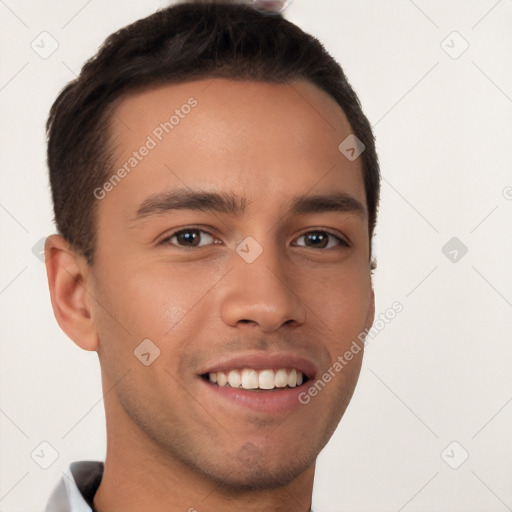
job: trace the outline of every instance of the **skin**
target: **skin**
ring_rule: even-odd
[[[101,367],[107,430],[107,450],[104,476],[93,503],[99,512],[173,511],[310,511],[316,458],[333,433],[351,399],[360,372],[363,350],[308,404],[297,407],[288,414],[268,414],[222,402],[212,403],[197,372],[216,357],[255,349],[263,351],[293,351],[314,362],[322,375],[364,329],[371,327],[374,317],[374,296],[371,280],[367,213],[325,211],[291,217],[287,211],[289,201],[294,195],[345,192],[367,207],[360,158],[350,162],[337,147],[352,131],[345,115],[333,99],[310,83],[273,84],[212,79],[158,87],[128,95],[119,103],[110,134],[118,169],[164,119],[193,96],[199,103],[98,205],[96,262],[92,268],[58,234],[48,237],[46,247],[46,262],[52,305],[59,325],[75,343],[85,350],[97,351]],[[239,217],[217,212],[184,210],[133,220],[138,207],[148,195],[181,187],[230,192],[247,199],[247,212]],[[150,338],[161,354],[149,367],[144,365],[132,354],[143,339]],[[250,235],[264,250],[250,265],[236,253],[236,247]],[[188,226],[201,230],[199,248],[176,237],[159,246],[161,240]],[[349,242],[347,247],[330,235],[328,247],[303,235],[322,229]]]

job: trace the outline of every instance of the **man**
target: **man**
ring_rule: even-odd
[[[343,72],[318,41],[279,15],[234,2],[185,3],[166,8],[113,34],[54,102],[48,123],[48,160],[58,235],[48,237],[44,251],[52,303],[58,324],[79,347],[99,353],[107,427],[106,461],[78,461],[70,466],[51,497],[46,511],[149,512],[310,511],[316,458],[333,434],[352,397],[362,364],[362,334],[372,326],[374,315],[371,242],[379,198],[379,170],[371,128]],[[353,354],[342,366],[339,354]]]

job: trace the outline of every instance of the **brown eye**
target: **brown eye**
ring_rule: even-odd
[[[343,239],[326,231],[318,230],[308,232],[300,236],[299,239],[304,237],[305,243],[297,245],[310,248],[318,248],[320,249],[331,248],[334,246],[349,246]],[[334,240],[334,244],[330,242]]]
[[[208,245],[208,238],[213,240],[213,236],[205,231],[197,228],[188,228],[176,232],[162,240],[159,244],[176,246],[186,248],[203,247],[204,245]],[[207,243],[202,245],[199,243],[205,239],[206,239]],[[175,239],[175,242],[170,242]]]

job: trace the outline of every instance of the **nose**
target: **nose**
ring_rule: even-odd
[[[304,323],[306,316],[306,307],[300,298],[297,283],[289,266],[287,266],[283,256],[277,248],[273,248],[268,245],[255,260],[249,263],[237,254],[233,255],[234,268],[229,274],[228,281],[223,289],[224,294],[221,300],[221,319],[230,326],[237,327],[243,324],[256,324],[264,333],[270,333],[275,331],[285,324],[296,327]]]

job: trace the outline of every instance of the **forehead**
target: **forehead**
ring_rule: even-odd
[[[100,206],[111,214],[118,213],[131,218],[145,198],[157,192],[178,187],[215,191],[229,191],[247,199],[251,208],[272,210],[272,199],[277,209],[284,204],[285,195],[291,197],[311,192],[318,193],[340,191],[348,193],[366,205],[360,158],[350,162],[337,148],[352,131],[346,116],[335,100],[312,84],[304,81],[282,84],[214,79],[207,79],[179,84],[167,85],[127,95],[119,104],[113,116],[110,137],[114,154],[114,168],[111,175],[121,174]]]

